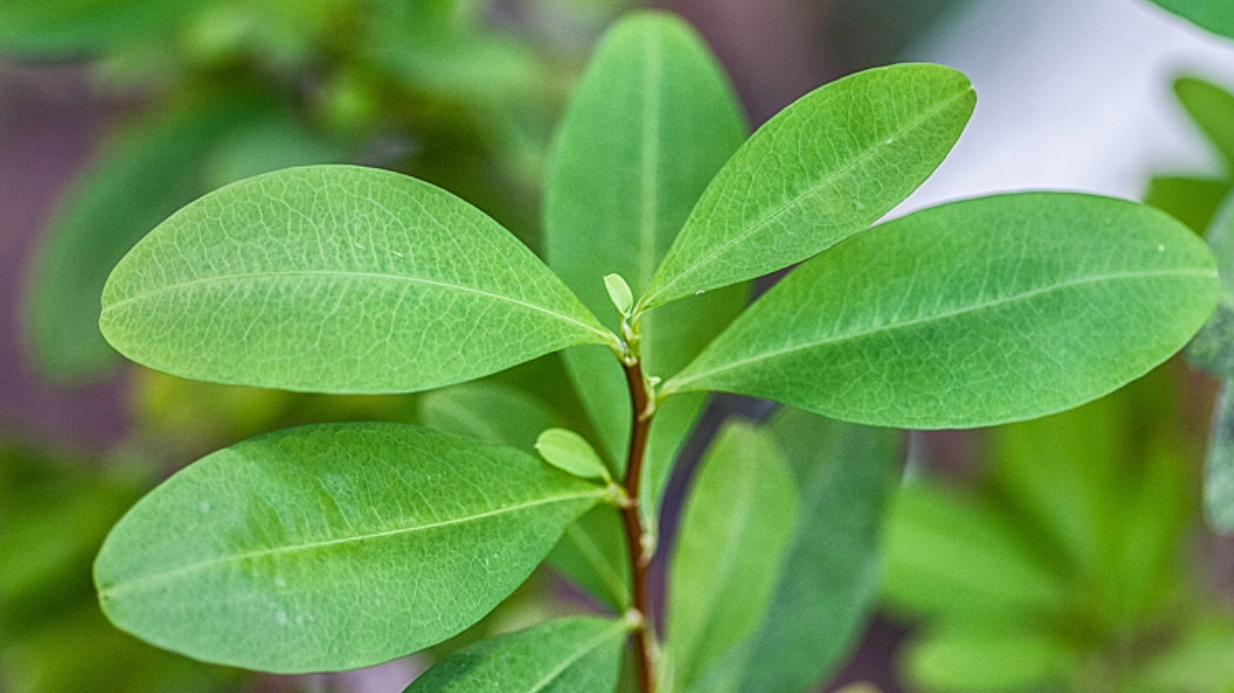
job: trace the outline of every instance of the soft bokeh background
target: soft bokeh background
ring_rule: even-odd
[[[184,22],[150,42],[98,43],[94,50],[23,45],[11,26],[0,33],[0,445],[16,446],[0,457],[0,562],[0,604],[29,605],[30,617],[0,613],[0,691],[64,691],[119,668],[102,690],[150,690],[197,676],[178,661],[147,654],[93,616],[88,577],[89,556],[111,522],[150,482],[197,455],[273,426],[341,418],[407,418],[415,404],[399,399],[306,398],[196,386],[119,365],[67,376],[36,360],[28,305],[42,234],[63,218],[66,196],[124,137],[221,88],[274,93],[277,128],[286,138],[241,131],[229,155],[183,162],[208,168],[185,200],[241,173],[318,159],[356,161],[411,171],[461,193],[535,243],[539,178],[548,132],[597,34],[633,0],[473,0],[474,17],[443,51],[403,62],[369,54],[363,22],[341,29],[329,19],[280,31],[280,4],[219,2],[185,3]],[[1229,618],[1234,550],[1201,528],[1198,511],[1199,475],[1214,384],[1175,361],[1130,393],[1069,418],[995,432],[914,434],[909,447],[913,473],[937,480],[898,505],[889,530],[888,615],[879,617],[836,682],[871,680],[886,690],[1019,690],[1039,670],[1056,683],[1032,690],[1136,691],[1131,661],[1164,652],[1160,668],[1201,669],[1212,660],[1234,660]],[[689,19],[718,52],[756,125],[810,89],[856,70],[898,60],[938,61],[966,71],[977,87],[980,106],[965,136],[941,169],[897,213],[944,200],[1002,190],[1073,189],[1141,199],[1153,174],[1224,175],[1223,163],[1178,107],[1170,84],[1182,73],[1234,88],[1234,43],[1209,35],[1141,0],[679,0],[659,4]],[[352,674],[290,679],[212,672],[194,679],[194,690],[400,691],[421,661]],[[923,563],[922,550],[946,556],[957,571],[1003,573],[1009,582],[966,586],[952,602],[936,596],[966,579]],[[1024,624],[1042,610],[1092,621],[1092,627],[1060,646],[1057,628]],[[499,614],[495,629],[523,623],[552,607],[533,594]],[[1212,670],[1212,689],[1193,683],[1155,690],[1234,691],[1234,670]],[[955,600],[978,603],[992,592],[1011,596],[981,611],[996,623],[976,623]],[[24,601],[48,575],[65,582],[50,604]],[[1131,546],[1159,546],[1160,554],[1135,564],[1111,562]],[[93,207],[100,225],[134,211]],[[358,2],[318,2],[345,19]],[[43,521],[47,537],[19,527],[18,516]],[[1127,528],[1139,517],[1162,530],[1153,536]],[[1071,501],[1046,502],[1061,488],[1081,489]],[[1040,540],[1031,559],[1006,547]],[[1097,451],[1085,445],[1098,434],[1114,441]],[[973,524],[1011,528],[967,536]],[[955,682],[947,677],[967,667],[977,679]],[[36,488],[44,502],[24,501],[21,488]],[[1001,663],[1031,670],[1016,680]],[[109,4],[79,3],[83,13]],[[1173,681],[1168,671],[1144,681]],[[93,324],[77,318],[69,333]]]

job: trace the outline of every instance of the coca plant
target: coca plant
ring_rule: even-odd
[[[858,73],[805,95],[747,138],[745,121],[721,70],[689,27],[666,14],[640,13],[621,21],[601,43],[559,128],[548,175],[545,214],[546,264],[487,215],[442,189],[395,173],[343,165],[289,169],[235,183],[182,208],[137,244],[114,270],[104,291],[101,328],[112,345],[138,363],[194,379],[328,393],[412,393],[477,379],[559,350],[592,424],[586,434],[553,428],[539,437],[539,453],[405,424],[350,423],[293,428],[248,440],[198,460],[140,501],[111,532],[96,562],[95,578],[103,609],[116,625],[158,645],[208,661],[273,672],[334,671],[379,663],[439,643],[475,623],[512,593],[567,534],[557,561],[612,609],[609,615],[562,619],[470,646],[429,670],[409,691],[602,691],[616,688],[624,648],[632,650],[630,685],[640,691],[805,691],[827,674],[858,624],[872,586],[870,536],[892,467],[882,464],[896,449],[880,428],[974,427],[1032,418],[1090,401],[1141,375],[1182,347],[1212,311],[1220,291],[1212,257],[1200,239],[1164,213],[1126,201],[1069,193],[1010,194],[951,203],[873,225],[931,174],[957,140],[976,102],[969,80],[942,65],[900,65]],[[771,424],[730,423],[709,451],[687,500],[670,567],[662,638],[646,587],[662,490],[676,451],[713,390],[765,398],[789,405]],[[747,308],[749,280],[802,263]]]

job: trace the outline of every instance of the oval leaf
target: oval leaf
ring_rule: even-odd
[[[672,656],[674,690],[686,690],[755,631],[773,594],[785,551],[789,547],[798,504],[797,488],[772,435],[748,423],[729,422],[708,452],[684,506],[678,543],[670,562],[667,622],[667,645]]]
[[[563,474],[526,453],[401,424],[340,424],[303,427],[255,438],[212,454],[174,476],[135,506],[108,536],[95,565],[95,579],[104,611],[117,626],[162,647],[208,661],[275,672],[302,672],[356,668],[395,658],[444,640],[480,619],[524,581],[574,519],[604,495],[604,489]]]
[[[138,244],[114,270],[103,292],[102,331],[112,345],[138,363],[186,377],[217,382],[335,393],[414,392],[479,377],[566,347],[613,339],[541,261],[495,221],[449,192],[401,174],[350,166],[319,166],[283,170],[237,183],[207,195],[172,216]]]
[[[940,206],[879,226],[802,266],[757,302],[684,371],[665,384],[664,392],[715,389],[774,399],[811,411],[861,423],[908,428],[977,427],[1031,418],[1076,406],[1113,390],[1142,375],[1182,347],[1212,311],[1220,290],[1211,254],[1189,229],[1158,210],[1124,201],[1077,194],[1028,193],[984,198]]]
[[[942,161],[957,140],[974,108],[976,98],[968,78],[954,70],[937,65],[909,64],[864,71],[824,86],[799,99],[758,130],[725,165],[703,194],[639,303],[642,311],[704,291],[764,275],[810,257],[874,223],[920,185]]]
[[[479,642],[464,649],[432,667],[408,687],[404,693],[489,693],[498,689],[503,693],[563,693],[584,692],[607,693],[616,687],[624,643],[631,626],[626,621],[581,617],[560,620]]]
[[[634,296],[642,293],[704,189],[745,138],[748,126],[728,80],[705,44],[687,23],[664,12],[636,12],[619,21],[603,38],[575,92],[558,129],[547,173],[545,196],[545,244],[548,263],[594,313],[613,326],[620,318],[602,278],[615,272],[628,282]],[[739,313],[746,301],[746,287],[738,287],[640,318],[641,359],[648,375],[666,375],[679,371]],[[600,448],[622,471],[629,437],[630,403],[623,371],[607,348],[583,348],[565,353],[568,369],[597,433]],[[652,428],[642,506],[653,521],[659,496],[677,452],[702,409],[704,398],[668,403]]]
[[[567,429],[553,428],[542,432],[537,439],[535,446],[540,455],[550,464],[578,477],[611,481],[611,477],[608,470],[596,451],[587,440],[580,435]]]

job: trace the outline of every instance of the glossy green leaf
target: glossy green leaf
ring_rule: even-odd
[[[731,422],[724,427],[703,461],[684,506],[677,543],[669,566],[669,588],[666,627],[666,646],[672,654],[674,690],[685,690],[755,631],[773,597],[783,560],[791,544],[799,502],[792,474],[770,433],[747,423]]]
[[[1189,229],[1157,209],[1113,199],[1064,193],[1024,193],[976,199],[933,208],[878,226],[802,266],[766,294],[680,374],[666,382],[663,392],[715,389],[774,399],[811,411],[851,421],[908,428],[976,427],[1030,418],[1072,407],[1107,393],[1140,376],[1181,348],[1211,313],[1220,292],[1211,254]]]
[[[542,430],[559,425],[556,414],[537,398],[516,388],[489,381],[480,381],[461,384],[427,393],[421,397],[419,404],[419,421],[429,427],[449,433],[513,447],[528,452],[534,452],[537,437]]]
[[[346,669],[374,664],[435,644],[475,623],[524,581],[571,522],[604,495],[604,488],[571,477],[520,451],[401,424],[339,424],[302,427],[255,438],[212,454],[174,476],[135,506],[108,536],[95,565],[95,580],[105,614],[118,626],[160,646],[204,660],[275,672],[301,672]]]
[[[933,172],[956,142],[974,108],[975,94],[965,75],[943,66],[910,64],[867,70],[821,87],[790,105],[758,130],[729,161],[706,189],[641,299],[643,311],[684,297],[769,273],[808,258],[865,229],[910,194]]]
[[[1229,180],[1178,176],[1155,176],[1150,181],[1149,188],[1145,194],[1144,202],[1165,211],[1189,226],[1193,231],[1202,234],[1208,229],[1222,204],[1234,188]]]
[[[205,4],[204,0],[4,0],[0,5],[0,52],[27,58],[78,58],[151,38],[165,31],[186,14]]]
[[[747,650],[747,661],[739,690],[745,693],[797,693],[818,688],[841,663],[864,629],[876,598],[879,580],[879,542],[886,505],[897,484],[902,453],[897,430],[863,427],[831,420],[788,408],[771,423],[771,430],[792,470],[800,496],[797,518],[773,596],[759,627]]]
[[[1226,0],[1150,0],[1172,13],[1182,17],[1208,31],[1234,40],[1234,6]]]
[[[989,632],[944,631],[931,633],[913,644],[907,655],[908,678],[926,690],[960,693],[986,693],[994,691],[1054,690],[1062,681],[1074,655],[1067,643],[1046,636],[999,629]]]
[[[1215,147],[1226,163],[1227,171],[1234,173],[1234,95],[1212,83],[1193,77],[1184,77],[1175,81],[1174,86],[1175,93],[1190,117]],[[1234,12],[1230,16],[1234,22]]]
[[[624,18],[603,39],[573,95],[556,135],[546,180],[545,235],[547,261],[595,314],[614,328],[620,316],[607,295],[604,276],[615,273],[627,281],[635,295],[646,289],[656,268],[704,188],[745,137],[746,123],[724,74],[699,37],[681,20],[663,13],[642,12]],[[645,373],[664,376],[679,370],[739,312],[746,300],[743,286],[702,298],[680,309],[640,319],[641,353]],[[567,351],[565,359],[607,456],[623,470],[631,415],[626,381],[612,354],[602,348]],[[644,509],[653,516],[659,494],[675,456],[705,401],[698,397],[693,402],[678,402],[661,411],[651,433]]]
[[[176,213],[143,240],[116,266],[104,290],[101,329],[114,347],[138,363],[186,377],[217,382],[338,393],[373,393],[423,390],[483,376],[565,347],[612,340],[562,283],[530,251],[488,216],[446,191],[400,174],[349,166],[320,166],[284,170],[237,183],[209,194]]]
[[[632,291],[626,281],[618,274],[609,274],[604,277],[605,286],[613,305],[623,316],[631,314],[634,304],[634,299]]]
[[[1208,522],[1213,529],[1224,534],[1234,534],[1234,387],[1227,381],[1222,384],[1220,395],[1215,406],[1207,456],[1204,489],[1205,512]]]
[[[404,693],[488,693],[495,690],[504,693],[573,693],[580,692],[609,693],[616,685],[624,642],[631,628],[629,622],[580,617],[560,620],[479,642],[460,651],[429,669],[409,686]]]
[[[581,478],[612,481],[607,467],[589,442],[579,434],[567,429],[553,428],[542,432],[537,439],[535,446],[541,457],[554,466]]]
[[[957,497],[932,486],[920,483],[905,487],[896,497],[886,524],[884,590],[891,606],[915,614],[940,614],[977,623],[996,624],[1019,620],[1046,619],[1062,610],[1067,598],[1064,583],[1051,569],[1027,531],[990,505]]]
[[[114,350],[106,344],[97,327],[99,300],[108,272],[145,233],[201,191],[201,167],[215,146],[231,132],[272,115],[270,103],[252,96],[227,92],[178,105],[167,112],[137,123],[111,142],[76,181],[51,222],[35,260],[25,306],[26,337],[37,365],[45,374],[58,380],[73,381],[94,377],[120,361]]]

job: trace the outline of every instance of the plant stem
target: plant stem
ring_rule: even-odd
[[[633,414],[625,477],[623,485],[630,501],[621,510],[631,565],[632,606],[640,618],[640,624],[633,633],[636,664],[640,693],[655,693],[653,620],[651,615],[647,583],[647,572],[651,557],[645,537],[639,504],[639,492],[648,434],[653,413],[649,408],[648,393],[640,363],[636,358],[623,364],[631,397]]]

